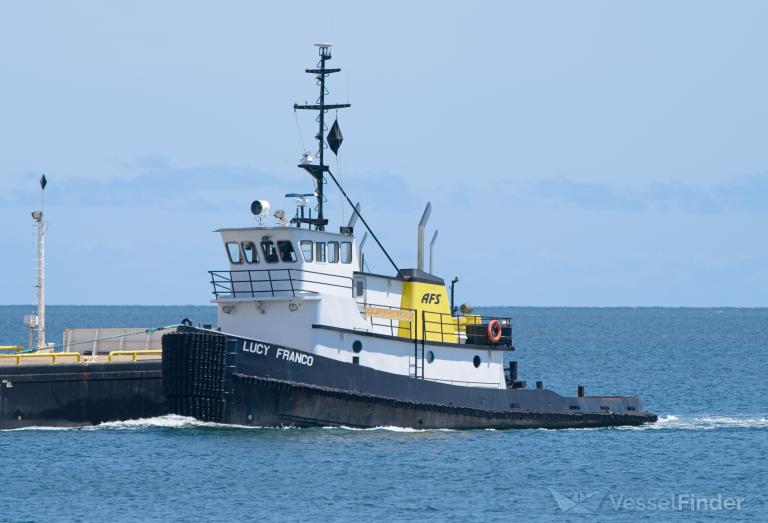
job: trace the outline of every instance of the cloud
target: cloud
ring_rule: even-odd
[[[734,183],[716,186],[716,190],[720,197],[725,203],[726,207],[736,209],[747,212],[752,212],[765,213],[768,209],[768,175],[753,175],[738,179]]]
[[[648,186],[643,192],[642,196],[646,201],[651,202],[658,208],[665,210],[679,209],[690,213],[710,213],[721,212],[724,208],[723,203],[712,188],[695,188],[685,184],[676,182],[672,183],[659,183]]]
[[[567,178],[557,177],[530,183],[530,192],[537,197],[557,200],[561,202],[575,205],[586,209],[602,211],[641,211],[646,208],[646,204],[643,200],[625,192],[618,188],[606,185],[578,182]]]
[[[253,167],[216,164],[192,166],[177,166],[161,156],[148,156],[123,165],[123,169],[128,175],[119,178],[113,177],[102,180],[90,178],[76,178],[57,179],[49,176],[49,184],[46,189],[47,202],[85,207],[131,207],[142,208],[155,207],[202,210],[216,210],[235,204],[242,204],[243,194],[265,186],[284,185],[280,177],[264,173]],[[6,184],[7,189],[0,198],[4,203],[37,202],[39,197],[35,174],[24,173],[13,177]]]
[[[617,185],[580,182],[566,177],[556,177],[533,181],[503,180],[507,186],[512,185],[511,190],[524,196],[523,200],[530,206],[538,205],[536,201],[551,201],[592,211],[628,212],[661,211],[678,211],[697,214],[708,214],[725,212],[768,213],[768,175],[740,176],[726,182],[696,186],[680,182],[654,183],[636,188],[628,188]]]
[[[649,187],[644,194],[644,198],[663,208],[674,208],[693,213],[745,212],[752,213],[766,213],[768,209],[768,175],[752,175],[738,177],[726,183],[720,183],[702,187],[694,187],[689,185],[678,183],[656,184]]]

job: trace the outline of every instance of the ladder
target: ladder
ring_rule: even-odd
[[[423,326],[423,310],[422,313],[422,335],[420,341],[415,333],[413,338],[414,344],[414,354],[413,359],[409,359],[409,375],[413,378],[417,378],[424,379],[424,366],[425,338]]]

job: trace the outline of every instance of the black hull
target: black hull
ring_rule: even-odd
[[[0,429],[11,429],[32,426],[78,426],[98,424],[103,422],[154,417],[168,413],[162,386],[162,373],[160,361],[139,361],[141,362],[79,364],[59,363],[55,365],[25,365],[0,367]]]
[[[234,376],[235,407],[227,411],[226,422],[262,426],[339,426],[365,428],[392,426],[425,429],[468,429],[489,428],[498,429],[521,428],[578,428],[637,425],[656,420],[653,416],[588,414],[575,415],[568,413],[505,412],[402,401],[259,378]]]
[[[636,425],[656,421],[656,415],[643,412],[638,398],[610,397],[565,397],[544,389],[484,389],[450,385],[388,373],[258,341],[190,329],[163,337],[163,365],[164,385],[171,412],[204,420],[232,424],[262,426],[344,426],[366,428],[384,426],[465,429],[488,428],[576,428]],[[261,355],[253,347],[262,347]]]

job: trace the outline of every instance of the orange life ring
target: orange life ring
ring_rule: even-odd
[[[495,344],[499,342],[502,336],[502,329],[501,325],[499,321],[493,318],[488,324],[487,332],[487,336],[490,342]]]

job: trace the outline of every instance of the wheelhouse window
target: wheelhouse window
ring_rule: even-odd
[[[242,249],[246,263],[250,264],[254,264],[259,263],[260,259],[259,258],[258,250],[254,242],[248,241],[242,243]]]
[[[351,242],[341,242],[341,262],[347,264],[352,263],[352,251]]]
[[[280,255],[281,260],[284,262],[297,262],[297,257],[292,242],[285,240],[279,240],[277,244]]]
[[[226,248],[229,259],[232,264],[242,264],[242,256],[239,242],[226,242]]]
[[[330,263],[338,263],[339,259],[339,242],[335,241],[328,242],[327,257],[327,261]]]
[[[315,257],[317,262],[326,262],[326,246],[325,242],[315,242]]]
[[[300,243],[300,247],[305,262],[311,263],[313,260],[313,242],[310,240],[302,240]]]
[[[277,249],[273,241],[269,240],[261,241],[261,246],[264,257],[267,263],[277,263],[279,260]]]

